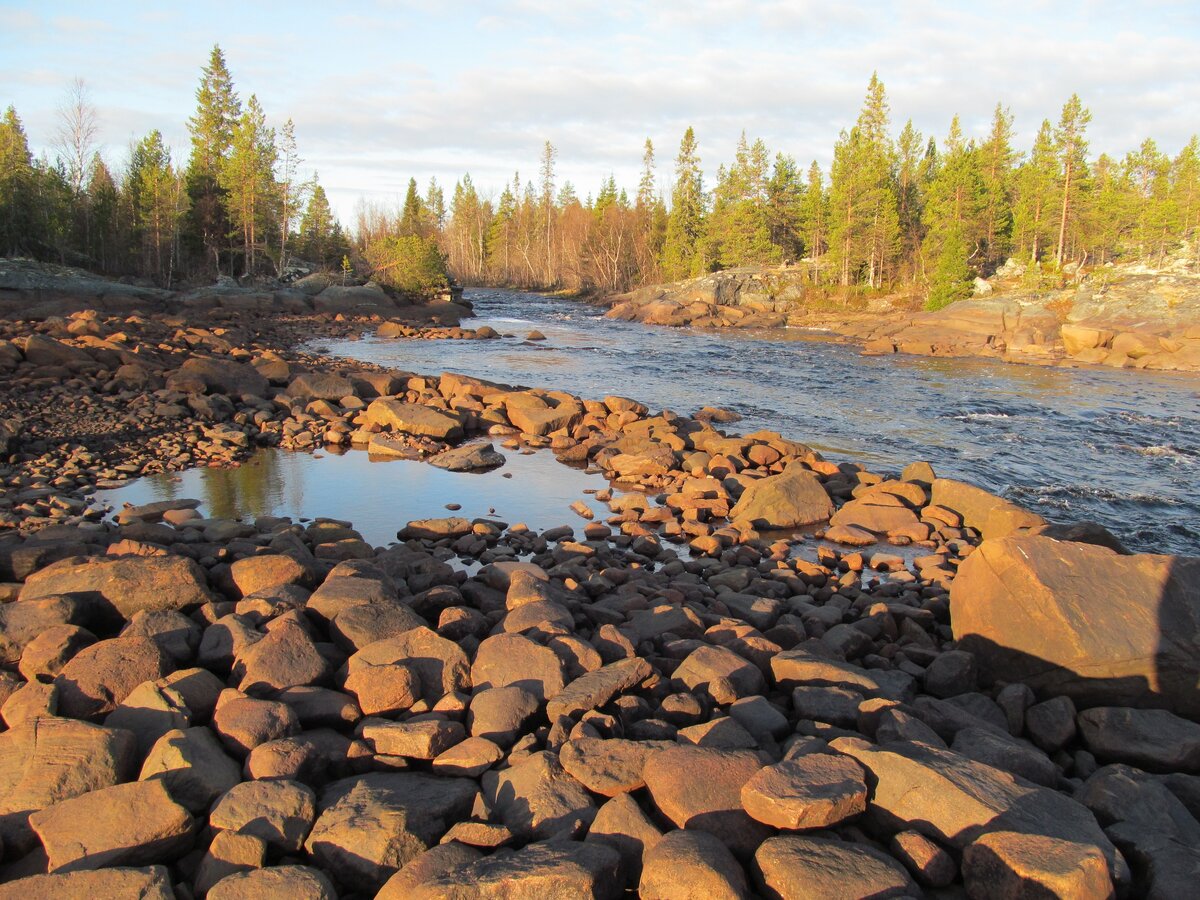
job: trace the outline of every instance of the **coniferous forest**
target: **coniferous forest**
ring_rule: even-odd
[[[55,157],[34,159],[17,111],[10,107],[0,122],[0,254],[23,254],[116,275],[136,275],[167,286],[222,275],[280,277],[293,259],[415,290],[440,286],[448,275],[466,283],[607,293],[743,265],[798,266],[815,291],[843,297],[902,292],[936,308],[970,295],[975,277],[990,275],[1010,257],[1020,259],[1033,281],[1117,261],[1159,262],[1184,247],[1193,255],[1200,210],[1200,141],[1195,137],[1172,155],[1149,138],[1120,158],[1089,153],[1090,113],[1077,95],[1068,98],[1057,117],[1042,121],[1031,147],[1015,146],[1013,115],[997,103],[986,138],[967,138],[956,114],[943,135],[922,135],[909,120],[896,133],[883,82],[872,75],[858,119],[838,136],[829,169],[804,164],[744,133],[711,185],[704,181],[700,140],[690,127],[682,136],[669,177],[660,176],[655,146],[645,140],[641,177],[632,196],[610,176],[582,199],[574,185],[556,180],[557,150],[547,140],[530,180],[517,175],[498,193],[480,190],[465,174],[447,195],[432,178],[424,190],[411,178],[402,207],[360,203],[350,230],[337,221],[318,179],[299,179],[301,159],[291,120],[273,128],[254,94],[241,100],[220,47],[215,47],[198,83],[188,159],[175,161],[157,131],[133,145],[123,166],[115,169],[95,151],[98,123],[82,82],[75,83],[62,110]]]

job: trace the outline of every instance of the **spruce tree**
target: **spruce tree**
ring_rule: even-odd
[[[209,64],[203,68],[199,85],[196,92],[197,107],[195,115],[188,121],[192,147],[185,177],[190,204],[188,229],[191,242],[211,263],[214,274],[219,274],[222,249],[226,247],[231,230],[220,180],[225,161],[231,150],[235,127],[241,115],[241,105],[234,88],[231,76],[219,45],[214,45],[210,55]]]
[[[956,279],[960,272],[960,267],[978,259],[986,231],[982,218],[986,211],[983,180],[979,172],[977,151],[963,136],[957,115],[952,120],[945,146],[928,186],[925,214],[926,235],[923,245],[925,257],[935,262],[937,277]],[[943,286],[937,300],[943,305],[958,296]]]
[[[819,164],[814,160],[809,167],[806,184],[799,211],[800,217],[799,228],[804,241],[806,254],[811,262],[812,281],[819,281],[821,260],[827,246],[828,208],[828,197],[824,187],[822,174]]]
[[[161,132],[154,130],[133,147],[126,182],[127,201],[132,212],[135,235],[140,245],[143,274],[151,276],[161,284],[170,285],[177,258],[177,240],[180,222],[187,208],[187,199],[183,184],[172,166],[170,152],[163,142]]]
[[[257,269],[257,257],[261,239],[269,232],[272,201],[277,192],[274,177],[274,167],[277,154],[273,130],[267,127],[264,113],[256,97],[252,95],[234,130],[232,145],[221,167],[218,183],[225,194],[230,221],[242,241],[243,267],[244,274],[254,274]]]
[[[983,193],[983,258],[985,270],[990,272],[1003,261],[1011,247],[1013,217],[1012,204],[1012,190],[1013,166],[1017,156],[1011,145],[1013,118],[1009,110],[997,103],[994,111],[991,132],[980,150],[980,169]]]
[[[327,268],[336,265],[342,254],[341,249],[335,245],[334,237],[335,220],[324,188],[314,176],[313,185],[299,227],[299,251],[306,260]]]
[[[705,261],[700,245],[704,230],[704,196],[702,175],[694,130],[689,126],[682,138],[675,168],[675,179],[664,241],[661,266],[665,277],[671,280],[679,280],[700,274],[704,270]]]
[[[400,220],[398,224],[398,233],[402,236],[420,235],[423,231],[422,227],[424,212],[423,205],[418,192],[416,178],[410,178],[407,189]]]
[[[1016,172],[1014,178],[1013,234],[1016,248],[1027,253],[1031,264],[1038,264],[1047,244],[1051,230],[1051,217],[1055,202],[1056,162],[1052,128],[1049,120],[1044,120],[1036,137],[1028,159]]]
[[[10,104],[0,121],[0,254],[13,255],[28,249],[33,225],[34,174],[32,157],[24,128],[14,108]]]

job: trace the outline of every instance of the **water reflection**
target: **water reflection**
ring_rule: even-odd
[[[451,473],[418,461],[373,458],[363,451],[312,455],[264,449],[238,468],[196,469],[172,475],[148,476],[120,489],[97,492],[96,499],[119,508],[126,503],[136,505],[168,499],[201,499],[203,516],[248,519],[264,515],[303,518],[317,515],[349,520],[372,544],[383,545],[395,539],[396,531],[411,520],[456,515],[508,523],[521,522],[540,530],[565,523],[584,524],[568,507],[576,500],[585,500],[601,516],[607,510],[584,494],[608,486],[604,477],[561,464],[547,450],[525,455],[505,450],[506,465],[486,473]],[[461,504],[461,511],[447,511],[448,503]]]

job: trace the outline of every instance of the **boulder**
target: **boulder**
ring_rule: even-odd
[[[639,657],[611,663],[595,671],[586,673],[573,681],[547,704],[547,715],[552,722],[560,716],[574,716],[602,706],[619,694],[632,688],[652,675],[653,670],[647,662]]]
[[[764,840],[754,857],[755,879],[763,895],[769,898],[818,898],[833,900],[857,900],[861,898],[884,898],[920,896],[903,865],[886,854],[868,845],[823,838],[794,835],[781,835]]]
[[[985,539],[1002,537],[1047,524],[1043,518],[1015,504],[968,483],[946,478],[936,478],[932,483],[931,498],[932,504],[954,511],[962,517],[963,524],[979,531]]]
[[[198,381],[210,392],[234,396],[251,395],[260,397],[265,396],[269,388],[269,382],[251,365],[228,360],[204,358],[192,358],[185,361],[179,369],[168,378],[168,385],[173,381],[187,382]]]
[[[494,687],[517,686],[531,691],[541,699],[550,700],[557,696],[564,687],[563,663],[552,650],[518,634],[500,634],[490,636],[480,643],[471,668],[471,682],[477,690]]]
[[[765,681],[761,671],[755,666],[725,647],[704,645],[694,650],[674,672],[674,678],[681,682],[691,691],[708,693],[719,702],[732,702],[738,698],[762,694],[765,688]],[[720,678],[732,686],[737,696],[733,697],[722,696],[729,690],[714,687]]]
[[[748,814],[758,821],[777,828],[791,830],[806,830],[832,827],[866,810],[867,789],[861,765],[846,756],[810,753],[761,769],[744,784],[741,790],[742,806]]]
[[[141,868],[114,867],[97,870],[35,875],[0,885],[0,900],[97,900],[101,898],[135,897],[139,900],[177,900],[166,866],[157,865]]]
[[[317,816],[314,792],[303,784],[286,780],[246,781],[235,785],[222,795],[213,806],[209,818],[211,828],[256,836],[271,846],[287,853],[298,853]]]
[[[1200,580],[1200,558],[1145,554],[1121,555],[1103,547],[1036,536],[1014,536],[985,542],[961,564],[950,593],[951,621],[960,649],[975,653],[985,679],[1023,682],[1043,693],[1069,695],[1080,706],[1164,707],[1186,717],[1200,717]]]
[[[354,387],[349,379],[332,373],[306,372],[298,375],[288,385],[287,394],[295,398],[309,400],[318,399],[336,401],[355,395]]]
[[[332,782],[321,792],[319,816],[306,843],[307,853],[325,869],[337,872],[339,881],[354,889],[372,895],[397,871],[437,842],[453,823],[468,818],[477,792],[474,781],[412,773],[376,773]]]
[[[403,663],[417,675],[423,698],[433,704],[445,694],[470,689],[470,666],[467,656],[457,644],[441,637],[426,627],[417,627],[405,632],[401,635],[372,643],[355,653],[347,662],[347,671],[351,673],[360,667]]]
[[[570,838],[585,830],[596,814],[596,809],[589,794],[579,782],[566,772],[555,754],[540,751],[501,772],[489,771],[482,776],[482,794],[493,814],[522,840],[545,840],[557,837]]]
[[[64,559],[34,573],[27,578],[20,595],[22,601],[67,594],[81,594],[87,600],[96,602],[111,619],[116,613],[123,619],[130,619],[138,611],[181,610],[211,602],[216,599],[208,589],[204,572],[196,562],[186,557],[170,555],[143,557],[139,556],[75,558]]]
[[[756,752],[745,750],[722,750],[688,746],[678,746],[657,750],[648,756],[643,771],[646,785],[657,808],[679,828],[704,830],[713,833],[742,858],[750,856],[771,831],[751,817],[742,809],[741,794],[743,787],[763,766]]]
[[[678,830],[669,832],[646,851],[642,861],[643,869],[638,887],[639,895],[648,900],[690,900],[701,897],[716,900],[741,900],[750,896],[745,873],[735,857],[717,837],[703,830]]]
[[[387,881],[384,886],[376,896],[376,900],[407,900],[420,885],[437,877],[456,873],[461,869],[482,858],[482,854],[476,849],[454,841],[450,841],[431,848],[415,857]]]
[[[756,528],[794,528],[828,520],[834,511],[833,503],[816,474],[798,462],[793,462],[782,473],[751,481],[735,506],[730,510],[729,517],[731,521],[747,522]]]
[[[506,459],[504,455],[496,451],[491,443],[469,445],[445,451],[427,460],[429,464],[439,468],[457,472],[466,471],[484,471],[504,465]]]
[[[1108,862],[1111,878],[1124,870],[1118,853],[1088,809],[1071,798],[950,751],[915,742],[898,741],[874,746],[860,739],[838,738],[830,744],[835,750],[855,758],[866,769],[868,782],[872,787],[870,803],[873,814],[898,830],[908,827],[961,850],[988,832],[1007,831],[1058,839],[1097,848]]]
[[[368,424],[377,425],[385,429],[415,436],[428,437],[441,441],[454,442],[463,437],[463,416],[459,413],[445,411],[419,404],[406,403],[398,400],[381,398],[371,401],[365,413]]]
[[[241,766],[224,753],[212,732],[203,726],[168,731],[157,740],[147,753],[139,775],[139,780],[162,780],[174,800],[196,814],[206,813],[214,800],[241,782]]]
[[[286,898],[290,900],[337,900],[338,895],[326,875],[317,868],[297,865],[281,865],[232,874],[218,881],[207,893],[208,900],[253,900],[272,898]]]
[[[566,841],[549,841],[530,844],[515,852],[488,856],[424,879],[411,886],[403,895],[408,900],[512,900],[525,897],[585,897],[597,900],[615,900],[625,894],[619,876],[620,858],[616,850],[601,844]],[[388,898],[400,898],[400,894],[387,893]]]
[[[53,681],[59,691],[59,710],[62,715],[73,718],[98,720],[110,713],[140,684],[163,677],[175,668],[173,662],[155,641],[144,637],[123,637],[98,642],[83,649],[66,664]]]
[[[30,815],[30,826],[38,836],[46,852],[49,872],[82,870],[124,865],[142,865],[169,861],[191,848],[195,823],[190,813],[172,799],[161,781],[145,781],[107,787],[62,802]]]
[[[969,896],[980,898],[1002,898],[1035,896],[1056,897],[1100,898],[1113,897],[1114,891],[1105,854],[1098,847],[1044,835],[1005,831],[992,831],[983,835],[964,849],[962,866],[964,882]]]
[[[1145,710],[1120,707],[1099,707],[1086,710],[1077,717],[1080,733],[1086,748],[1103,762],[1122,762],[1153,772],[1179,772],[1200,773],[1200,724],[1179,717],[1165,710]]]
[[[641,741],[579,737],[564,744],[559,752],[559,759],[564,769],[586,787],[595,793],[610,797],[616,796],[639,789],[645,785],[643,770],[647,756],[655,748],[649,742]]]

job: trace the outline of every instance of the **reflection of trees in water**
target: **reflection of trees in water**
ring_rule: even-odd
[[[201,472],[201,486],[209,516],[217,518],[235,518],[268,514],[273,511],[276,499],[283,495],[284,475],[281,469],[278,451],[266,450],[258,453],[240,467],[224,469],[208,469]],[[293,473],[293,488],[300,479]]]

